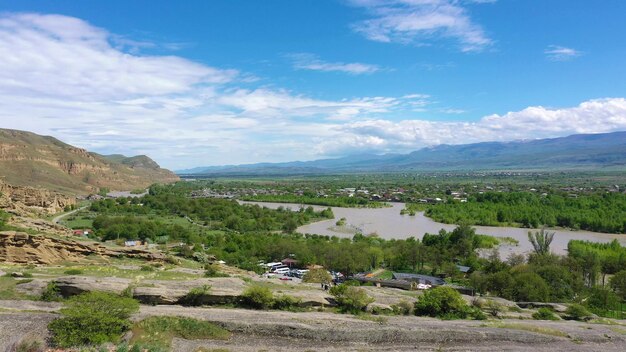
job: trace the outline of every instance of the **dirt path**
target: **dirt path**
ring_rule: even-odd
[[[53,223],[57,224],[64,218],[70,215],[78,212],[84,209],[88,208],[88,206],[84,206],[84,207],[79,208],[66,213],[64,213],[53,218],[52,221]]]

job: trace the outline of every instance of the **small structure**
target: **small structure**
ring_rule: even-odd
[[[456,266],[459,271],[465,275],[466,274],[471,270],[471,268],[467,266],[457,265]]]
[[[297,266],[299,262],[299,261],[292,258],[286,258],[281,261],[281,263],[284,265],[288,266],[289,268],[293,268]]]
[[[393,272],[392,275],[393,279],[419,283],[420,284],[425,284],[435,286],[445,285],[445,281],[442,279],[437,277],[419,274],[403,273],[397,273]]]
[[[141,246],[143,244],[142,241],[129,240],[124,242],[125,247],[132,247]]]
[[[71,233],[76,236],[86,236],[92,233],[92,230],[88,229],[76,229]]]

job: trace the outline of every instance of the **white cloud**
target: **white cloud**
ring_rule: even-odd
[[[353,29],[371,40],[382,42],[395,42],[410,44],[426,45],[434,40],[441,39],[453,39],[459,42],[461,50],[465,52],[480,51],[491,45],[492,41],[486,34],[480,25],[476,24],[470,17],[467,9],[463,7],[461,2],[454,0],[351,0],[353,5],[365,8],[371,14],[371,18],[354,24]]]
[[[579,56],[583,53],[574,49],[561,46],[554,45],[550,45],[547,49],[544,50],[544,53],[549,60],[556,61],[567,61]]]
[[[111,33],[78,19],[64,16],[29,14],[0,15],[0,98],[0,127],[21,129],[54,136],[68,143],[103,153],[147,154],[169,168],[271,161],[308,160],[354,151],[399,152],[440,143],[469,143],[479,141],[561,136],[572,133],[589,133],[626,130],[626,101],[622,98],[592,100],[571,108],[557,109],[531,107],[518,112],[488,116],[477,122],[446,122],[410,119],[416,111],[425,111],[418,116],[427,116],[428,111],[443,112],[428,94],[408,92],[400,96],[353,97],[337,100],[319,99],[279,88],[255,85],[246,74],[234,70],[211,67],[174,56],[146,56],[116,47]]]
[[[320,153],[339,154],[361,148],[390,152],[399,150],[408,151],[427,146],[442,144],[462,144],[489,141],[505,141],[525,139],[545,138],[583,133],[599,133],[626,130],[626,98],[607,98],[587,101],[575,107],[558,109],[545,108],[540,106],[532,107],[516,112],[510,112],[503,115],[489,115],[476,122],[445,122],[421,120],[405,120],[397,122],[380,119],[373,119],[347,123],[337,128],[342,132],[342,138],[323,142],[319,147]]]
[[[307,53],[295,53],[287,55],[293,62],[293,66],[297,69],[330,72],[342,72],[356,75],[373,73],[382,69],[376,65],[354,62],[356,63],[330,62],[322,61],[315,55]]]

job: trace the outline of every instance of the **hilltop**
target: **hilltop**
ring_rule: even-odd
[[[383,155],[365,154],[334,159],[327,159],[303,162],[265,163],[241,165],[205,167],[176,171],[181,175],[223,174],[228,175],[283,175],[368,172],[449,171],[492,170],[621,170],[626,169],[626,131],[600,134],[582,134],[559,138],[500,142],[489,142],[455,145],[440,145],[424,148],[408,154],[387,154]]]
[[[92,193],[101,188],[108,188],[114,190],[128,190],[146,187],[153,183],[175,182],[179,179],[175,174],[168,170],[160,168],[158,164],[148,157],[143,155],[131,157],[120,155],[103,156],[65,143],[51,136],[43,136],[24,131],[5,129],[0,129],[0,180],[15,186],[25,186],[48,189],[68,194],[81,194]]]

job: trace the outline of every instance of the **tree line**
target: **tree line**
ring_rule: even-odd
[[[487,192],[482,194],[471,195],[466,202],[451,201],[427,206],[426,215],[439,222],[450,223],[466,222],[473,225],[496,226],[519,226],[531,228],[548,227],[560,227],[610,233],[626,233],[626,195],[619,193],[608,193],[572,196],[558,193],[545,195],[541,195],[534,192]]]

